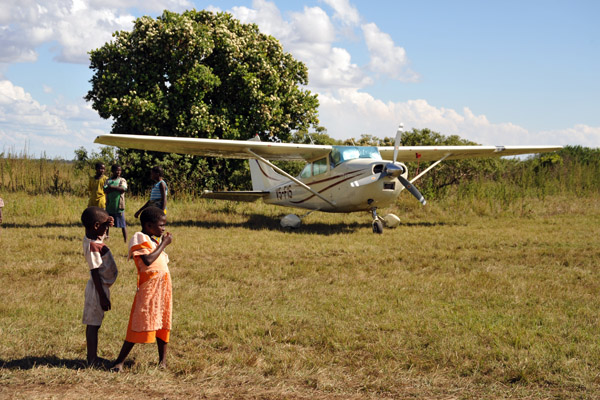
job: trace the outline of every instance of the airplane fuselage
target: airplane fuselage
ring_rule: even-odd
[[[296,183],[290,180],[275,186],[269,190],[269,195],[263,198],[264,203],[329,212],[353,212],[370,210],[374,207],[380,208],[385,207],[393,203],[399,195],[402,187],[398,179],[391,177],[385,177],[381,179],[374,179],[372,183],[355,187],[351,183],[381,171],[389,161],[368,159],[354,159],[345,162],[322,173],[300,180],[331,202],[333,205],[325,201]]]

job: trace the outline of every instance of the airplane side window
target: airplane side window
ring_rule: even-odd
[[[323,158],[323,159],[318,160],[313,163],[313,175],[318,175],[327,172],[327,158]]]
[[[338,146],[333,146],[332,151],[330,154],[331,159],[334,166],[338,164],[342,161],[341,156],[340,150],[339,150]]]
[[[311,177],[312,165],[311,163],[307,163],[303,169],[300,175],[301,178],[309,178]]]

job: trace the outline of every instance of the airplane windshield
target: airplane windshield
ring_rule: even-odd
[[[378,160],[383,160],[379,152],[377,147],[373,146],[332,146],[332,150],[331,155],[332,160],[336,166],[346,161],[354,159],[362,158]]]

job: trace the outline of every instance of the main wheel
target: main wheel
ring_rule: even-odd
[[[383,233],[383,225],[381,221],[377,219],[378,220],[374,220],[372,225],[374,233],[381,234]]]

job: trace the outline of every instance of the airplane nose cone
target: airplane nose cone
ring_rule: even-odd
[[[385,168],[385,170],[386,174],[391,176],[393,177],[397,177],[401,175],[404,171],[404,169],[400,166],[394,163],[388,163]]]

